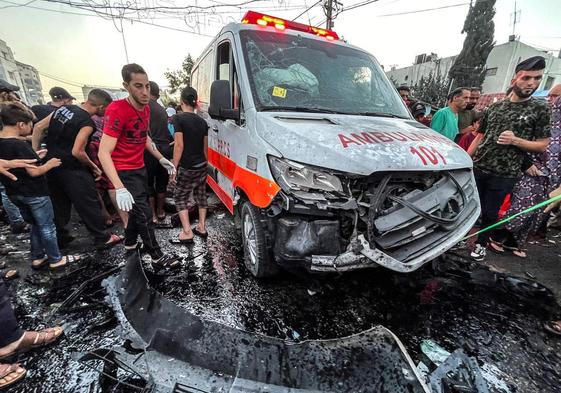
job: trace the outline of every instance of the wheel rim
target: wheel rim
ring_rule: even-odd
[[[254,267],[257,263],[257,242],[255,230],[255,227],[251,218],[249,214],[246,214],[244,218],[244,236],[247,250],[249,255],[249,260]]]

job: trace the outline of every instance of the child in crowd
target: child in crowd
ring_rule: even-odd
[[[56,230],[53,219],[54,215],[46,180],[45,173],[61,165],[61,160],[57,158],[52,158],[43,165],[11,170],[18,180],[13,180],[1,174],[0,179],[10,200],[19,208],[24,220],[31,224],[31,250],[32,268],[38,269],[48,265],[53,270],[62,268],[70,263],[77,262],[81,258],[75,255],[61,256],[57,242]],[[0,119],[3,125],[3,129],[0,133],[0,159],[6,160],[23,159],[40,159],[27,142],[21,139],[31,133],[33,125],[34,114],[20,102],[5,102],[0,105]]]

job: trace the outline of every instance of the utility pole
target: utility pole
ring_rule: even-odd
[[[331,30],[333,27],[333,0],[326,0],[325,5],[324,3],[326,18],[326,29]]]
[[[517,9],[517,3],[515,0],[514,5],[514,11],[515,12],[511,13],[511,22],[513,26],[513,28],[512,35],[515,36],[516,28],[516,24],[520,22],[520,18],[521,10]]]

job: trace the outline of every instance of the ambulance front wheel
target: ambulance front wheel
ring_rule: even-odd
[[[278,268],[271,256],[266,244],[266,237],[263,220],[259,210],[248,201],[245,201],[242,206],[241,213],[242,238],[244,250],[244,263],[247,269],[257,278],[268,277],[272,276],[278,272]]]

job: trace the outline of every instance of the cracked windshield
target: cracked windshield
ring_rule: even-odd
[[[249,80],[258,110],[286,110],[305,108],[311,111],[350,114],[375,114],[407,118],[409,114],[391,84],[373,58],[365,52],[326,41],[319,41],[289,34],[245,31],[240,34],[249,73]]]

